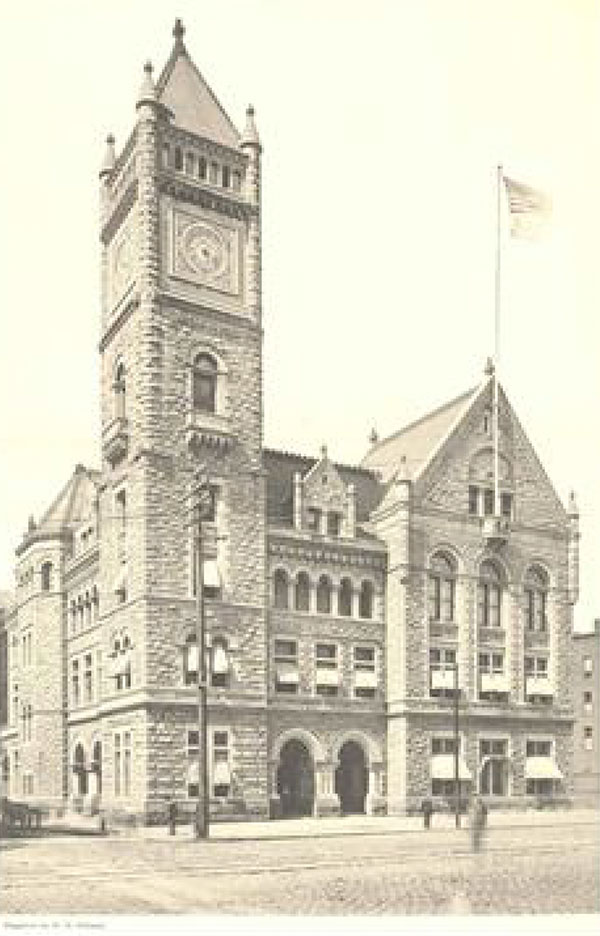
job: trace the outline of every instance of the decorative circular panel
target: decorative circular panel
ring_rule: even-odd
[[[218,231],[204,224],[191,224],[182,235],[182,252],[188,265],[200,276],[212,279],[219,277],[225,272],[228,260],[227,247],[224,240]]]

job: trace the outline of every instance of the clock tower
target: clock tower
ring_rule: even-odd
[[[103,488],[99,499],[103,532],[100,566],[104,652],[103,695],[106,699],[103,740],[108,765],[122,751],[124,734],[130,735],[136,805],[151,819],[171,797],[193,799],[197,744],[197,675],[195,550],[190,495],[195,471],[201,467],[209,478],[211,497],[202,545],[208,674],[209,778],[212,799],[230,800],[246,813],[267,812],[266,761],[265,485],[262,466],[262,365],[260,199],[260,144],[251,107],[240,135],[189,56],[181,22],[176,21],[172,53],[156,83],[148,62],[136,105],[136,124],[118,157],[111,137],[101,172],[102,309],[101,334]],[[123,639],[127,648],[128,680],[121,679]]]

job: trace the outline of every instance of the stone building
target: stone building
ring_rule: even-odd
[[[493,368],[480,385],[383,441],[375,442],[358,467],[338,465],[324,448],[317,459],[270,450],[263,446],[261,258],[261,147],[251,107],[240,135],[189,57],[178,21],[172,53],[156,83],[147,64],[132,132],[118,155],[110,136],[100,175],[102,283],[100,335],[101,373],[101,469],[78,468],[43,518],[30,526],[17,550],[17,593],[6,618],[8,714],[2,733],[4,782],[12,796],[155,822],[173,798],[191,810],[198,792],[198,666],[195,537],[189,510],[195,470],[201,465],[211,481],[202,528],[202,571],[208,669],[208,757],[211,811],[215,816],[318,815],[341,812],[403,812],[428,795],[443,799],[454,794],[454,686],[460,700],[459,763],[462,789],[477,788],[497,802],[558,789],[571,794],[573,777],[573,704],[570,671],[572,608],[577,597],[578,517],[574,502],[563,508],[501,387],[499,393],[499,498],[494,499]]]
[[[575,716],[574,743],[574,792],[578,800],[582,802],[590,801],[597,804],[600,793],[600,699],[600,619],[595,619],[593,631],[573,633],[573,685]]]

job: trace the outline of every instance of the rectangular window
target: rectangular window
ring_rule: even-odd
[[[508,493],[501,493],[500,497],[500,501],[501,515],[506,518],[510,519],[512,516],[512,494]]]
[[[504,657],[502,653],[492,653],[492,673],[502,674],[504,671]]]
[[[225,189],[230,187],[230,171],[229,167],[224,165],[222,168],[222,185]]]
[[[583,694],[583,700],[584,710],[589,713],[592,709],[592,691],[585,691]]]
[[[484,490],[484,513],[487,517],[494,514],[494,490],[489,488]]]
[[[281,639],[276,639],[274,643],[274,654],[275,662],[297,663],[297,643],[295,640]]]
[[[359,670],[371,672],[375,672],[375,648],[366,646],[354,646],[354,666],[355,670]]]
[[[449,754],[454,754],[456,748],[455,737],[433,737],[431,740],[431,751],[432,755]],[[459,752],[460,750],[460,739],[459,741]]]
[[[226,730],[214,730],[213,735],[213,796],[217,798],[225,798],[229,796],[230,788],[229,755],[229,732]]]
[[[431,621],[440,621],[441,605],[441,593],[440,578],[437,576],[429,576],[429,593],[428,597],[429,613],[429,617]]]
[[[102,653],[99,649],[96,653],[96,700],[100,701],[102,697]]]
[[[593,671],[593,662],[591,656],[586,656],[583,661],[583,667],[584,675],[587,677],[591,676]]]
[[[216,185],[218,182],[218,164],[215,162],[211,162],[209,168],[209,182]]]
[[[199,794],[198,775],[199,763],[198,765],[199,755],[199,729],[190,729],[187,733],[188,776],[187,792],[188,798],[197,799]]]
[[[337,646],[333,644],[318,643],[316,646],[316,664],[318,668],[326,668],[333,669],[337,668]]]
[[[508,792],[508,762],[507,758],[508,748],[508,740],[500,739],[482,739],[480,743],[480,792],[484,795],[492,795],[505,796]]]
[[[308,529],[314,532],[321,532],[321,523],[322,511],[317,508],[308,508],[307,513],[307,525]]]
[[[232,174],[233,186],[233,190],[238,193],[241,189],[241,173],[238,171],[234,171]]]
[[[78,660],[73,660],[72,663],[71,677],[72,687],[72,706],[75,707],[79,706],[80,702],[79,666]]]
[[[121,795],[121,734],[115,734],[114,739],[114,793],[116,797]]]
[[[526,757],[551,757],[553,745],[551,740],[545,739],[528,739],[526,745]]]
[[[593,748],[593,730],[592,726],[584,726],[584,748],[590,752]]]
[[[329,536],[336,537],[340,535],[341,523],[341,515],[336,512],[328,512],[327,517],[327,531]]]
[[[470,485],[468,491],[468,507],[470,515],[478,515],[479,511],[479,490],[477,486]]]
[[[131,732],[125,732],[123,736],[123,796],[130,796],[131,784],[131,762],[132,758],[131,743]]]
[[[92,654],[86,654],[84,660],[84,699],[87,704],[92,702]]]

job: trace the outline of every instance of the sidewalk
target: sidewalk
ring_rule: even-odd
[[[210,827],[210,839],[221,841],[282,839],[289,838],[312,838],[351,835],[378,835],[423,832],[423,819],[419,816],[375,817],[358,815],[342,817],[234,822],[213,822]],[[549,826],[569,827],[575,825],[597,826],[600,832],[600,814],[594,809],[575,809],[556,811],[491,811],[488,815],[489,828],[519,828]],[[109,830],[120,836],[162,840],[171,838],[167,827],[140,827],[133,829]],[[433,814],[431,829],[435,831],[445,830],[450,831],[455,830],[455,819],[453,813]],[[175,838],[188,839],[193,838],[193,826],[189,824],[178,826]],[[461,815],[461,827],[468,828],[468,818]]]

